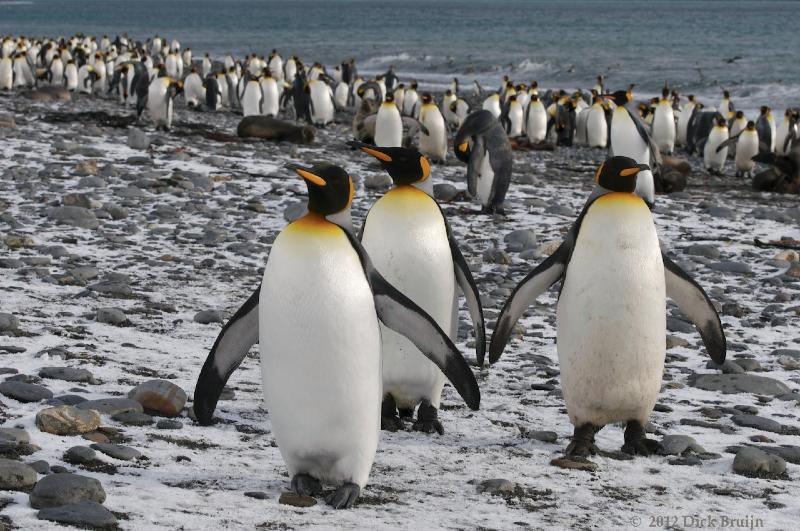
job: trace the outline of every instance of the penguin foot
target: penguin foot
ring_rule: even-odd
[[[565,453],[566,457],[586,457],[597,454],[599,450],[595,443],[595,435],[601,428],[588,423],[575,427],[572,440],[568,446]]]
[[[435,432],[442,436],[444,433],[444,429],[438,419],[438,409],[431,405],[430,401],[423,400],[418,409],[417,415],[417,419],[412,426],[412,430],[430,434]]]
[[[393,432],[404,429],[404,424],[398,413],[395,401],[391,394],[387,394],[382,401],[381,414],[381,429]]]
[[[414,409],[412,408],[398,408],[399,412],[399,415],[401,419],[412,419],[414,414]]]
[[[628,421],[624,435],[625,443],[621,448],[622,452],[632,455],[648,456],[659,452],[663,449],[661,445],[658,441],[651,439],[647,439],[645,435],[645,430],[639,421]]]
[[[345,509],[353,507],[360,495],[361,489],[359,486],[353,483],[344,483],[325,498],[326,503],[335,509]]]
[[[307,474],[296,474],[291,481],[291,488],[295,493],[306,496],[315,496],[321,494],[322,490],[322,486],[319,480]]]

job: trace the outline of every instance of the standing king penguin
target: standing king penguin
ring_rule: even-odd
[[[335,508],[352,507],[367,482],[377,446],[380,428],[381,390],[381,343],[379,322],[409,338],[419,350],[438,366],[473,410],[478,408],[480,395],[473,373],[448,336],[428,314],[383,278],[351,230],[350,207],[355,189],[351,178],[344,169],[327,163],[308,167],[288,165],[307,182],[309,197],[309,214],[289,224],[275,239],[264,272],[262,283],[223,328],[201,370],[195,390],[193,409],[200,424],[211,424],[214,410],[225,383],[255,342],[259,340],[265,399],[277,444],[291,476],[291,488],[299,494],[313,496],[322,493],[322,481],[338,486],[325,500]]]
[[[467,171],[468,192],[480,202],[484,213],[502,213],[504,200],[510,183],[513,161],[510,142],[505,131],[500,123],[489,110],[480,110],[469,115],[457,132],[454,138],[454,151],[459,160],[468,164]]]
[[[456,341],[458,328],[458,295],[456,287],[460,287],[465,296],[475,331],[477,360],[482,364],[485,353],[485,330],[479,294],[474,280],[446,218],[434,198],[429,162],[418,150],[410,148],[380,148],[357,142],[347,143],[378,159],[391,176],[395,186],[374,204],[367,214],[361,239],[376,268],[389,282],[404,293],[434,318],[439,326],[448,333],[451,340]],[[443,434],[444,430],[438,419],[444,376],[437,366],[422,355],[410,340],[382,325],[381,330],[383,361],[383,401],[381,417],[382,428],[394,431],[403,427],[403,419],[412,417],[417,404],[419,408],[413,430]]]
[[[648,168],[630,158],[616,156],[605,161],[596,172],[594,191],[559,248],[523,279],[511,294],[500,315],[490,344],[490,362],[495,363],[500,357],[519,318],[541,293],[560,280],[562,285],[557,305],[557,344],[563,392],[570,421],[575,427],[573,440],[567,449],[567,456],[585,457],[596,452],[594,436],[604,425],[615,422],[626,422],[623,452],[647,455],[657,449],[658,442],[646,439],[644,429],[660,390],[666,350],[666,296],[672,298],[697,327],[712,359],[721,364],[726,356],[726,342],[720,319],[703,289],[661,251],[652,217],[644,201],[634,193],[637,183],[637,174]]]

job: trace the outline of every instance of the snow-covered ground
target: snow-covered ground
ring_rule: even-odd
[[[117,426],[148,459],[133,464],[100,456],[118,467],[116,475],[69,468],[100,480],[108,496],[104,505],[117,514],[123,529],[328,529],[695,528],[708,519],[741,518],[762,529],[795,529],[800,513],[799,461],[787,465],[788,479],[752,479],[733,473],[734,448],[765,436],[761,446],[798,445],[798,401],[746,394],[720,394],[691,387],[690,375],[711,372],[697,331],[679,332],[681,321],[672,321],[663,388],[651,427],[657,435],[690,435],[710,454],[694,466],[671,464],[677,457],[656,456],[622,461],[616,453],[591,458],[600,466],[596,472],[559,469],[549,463],[566,448],[572,432],[559,387],[555,335],[555,290],[549,291],[520,320],[525,336],[513,339],[498,365],[475,370],[482,392],[481,411],[470,411],[448,384],[441,415],[445,436],[382,432],[370,482],[355,510],[334,511],[321,502],[306,510],[277,503],[290,483],[263,406],[259,362],[255,348],[228,383],[235,396],[218,404],[219,424],[202,428],[182,414],[183,430],[122,426],[104,415],[103,426]],[[233,135],[235,116],[181,111],[174,134],[148,132],[155,142],[147,152],[127,147],[128,130],[77,122],[51,123],[43,119],[48,112],[106,111],[112,114],[126,113],[117,103],[80,96],[68,104],[35,104],[16,96],[0,96],[0,113],[14,113],[18,127],[0,130],[0,237],[29,236],[34,245],[15,248],[0,243],[0,259],[49,256],[47,246],[63,246],[67,253],[48,262],[0,269],[0,310],[20,318],[19,332],[0,339],[0,344],[25,348],[21,353],[0,352],[0,365],[34,376],[42,366],[69,366],[89,369],[99,383],[93,385],[46,379],[41,382],[56,395],[81,393],[89,399],[124,395],[137,384],[153,378],[168,379],[191,394],[201,366],[222,325],[196,323],[193,318],[200,310],[217,309],[228,319],[257,284],[272,240],[285,223],[284,210],[304,198],[305,184],[282,167],[285,162],[323,160],[343,164],[360,182],[354,211],[356,225],[381,191],[364,187],[364,178],[381,172],[371,159],[344,146],[351,133],[347,121],[320,130],[313,146],[209,140],[186,127],[187,121]],[[800,279],[784,275],[790,263],[772,260],[781,249],[754,247],[754,239],[800,238],[798,197],[753,193],[742,179],[707,177],[696,160],[687,192],[659,198],[654,218],[664,247],[705,287],[714,301],[729,308],[722,316],[729,345],[729,360],[754,359],[749,368],[798,390],[800,373],[780,365],[774,349],[800,349]],[[509,252],[510,266],[483,260],[483,252],[514,229],[533,229],[540,243],[560,239],[582,206],[603,153],[576,148],[547,152],[515,151],[515,174],[507,202],[507,219],[478,215],[476,205],[465,202],[443,203],[483,295],[490,328],[511,288],[541,260]],[[63,465],[64,450],[90,441],[42,433],[33,418],[46,405],[2,398],[3,427],[23,426],[41,450],[22,459]],[[100,217],[98,230],[59,225],[47,218],[48,209],[61,204],[65,193],[87,193]],[[59,526],[38,520],[25,492],[2,492],[0,497],[14,500],[1,511],[22,529],[51,529]],[[789,427],[782,433],[765,432],[732,423],[735,405]],[[85,288],[109,275],[132,288],[132,295],[118,299]],[[452,182],[463,189],[464,166],[452,161],[432,168],[435,182]],[[121,307],[131,324],[121,328],[95,321],[97,308]],[[622,446],[622,426],[607,426],[597,436],[599,448],[612,452]],[[474,351],[468,313],[462,303],[460,348],[474,364]],[[71,284],[58,280],[77,265],[97,268],[97,279]],[[76,163],[96,159],[100,181],[79,185]],[[515,490],[497,494],[478,492],[482,480],[501,478],[517,483]],[[731,274],[708,266],[727,261],[745,264],[748,272]],[[524,435],[541,429],[556,432],[557,442],[543,442]],[[127,218],[109,219],[107,202],[127,208]],[[710,244],[705,256],[684,252],[695,244]],[[245,497],[248,491],[265,491],[266,500]]]

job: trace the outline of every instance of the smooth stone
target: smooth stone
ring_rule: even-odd
[[[50,473],[51,469],[49,463],[43,460],[38,460],[29,464],[29,466],[33,469],[39,474],[45,475]]]
[[[752,271],[749,265],[745,263],[729,261],[721,261],[709,264],[709,268],[716,271],[738,274],[750,274]]]
[[[179,421],[171,419],[162,419],[157,422],[156,427],[158,429],[182,429],[184,424]]]
[[[145,150],[149,148],[151,142],[148,136],[142,131],[138,129],[131,129],[128,135],[127,143],[130,148],[140,150]]]
[[[522,434],[526,438],[548,443],[556,443],[558,439],[557,433],[553,431],[547,431],[541,430],[527,431],[527,430]]]
[[[19,428],[0,428],[0,441],[8,441],[13,442],[16,444],[30,443],[30,437],[27,431],[23,429]]]
[[[48,218],[55,221],[60,224],[64,224],[76,227],[95,230],[99,227],[99,221],[93,212],[86,208],[75,206],[61,206],[52,208],[48,213]]]
[[[771,455],[757,448],[748,446],[743,446],[737,453],[733,462],[733,469],[735,473],[752,477],[775,478],[785,474],[786,466],[784,459],[776,455]]]
[[[685,435],[665,435],[661,441],[662,449],[661,453],[664,455],[681,455],[688,450],[689,450],[695,453],[701,453],[705,452],[705,449],[697,443],[693,437]]]
[[[777,349],[770,352],[771,356],[781,358],[779,357],[787,356],[795,359],[800,361],[800,350],[794,349]]]
[[[45,387],[40,385],[15,381],[5,381],[0,384],[0,394],[24,403],[37,402],[49,399],[53,397],[53,393]]]
[[[507,245],[508,251],[517,252],[538,249],[538,243],[534,231],[527,229],[518,229],[508,233],[504,237],[504,241]]]
[[[390,176],[383,172],[369,175],[363,178],[365,189],[375,190],[387,189],[392,186],[393,182]]]
[[[113,415],[128,412],[138,412],[140,413],[144,410],[139,402],[126,398],[106,398],[104,399],[90,400],[80,403],[76,407],[83,410],[95,410],[102,414]]]
[[[0,458],[0,490],[11,490],[16,491],[23,490],[27,490],[34,486],[37,480],[37,471],[30,466],[14,460]]]
[[[316,505],[317,501],[314,497],[302,495],[292,492],[282,492],[279,498],[279,504],[305,508]]]
[[[713,361],[709,360],[706,364],[706,369],[711,369],[720,370],[724,374],[741,374],[745,373],[744,368],[730,360],[726,359],[721,365]]]
[[[249,492],[244,492],[244,496],[252,498],[261,500],[265,500],[269,498],[268,493],[261,491],[247,491]]]
[[[64,461],[73,464],[83,464],[92,462],[97,459],[97,454],[93,449],[87,446],[78,445],[70,448],[64,453]]]
[[[157,412],[166,416],[175,416],[179,415],[186,403],[188,398],[186,393],[183,389],[169,381],[163,380],[150,380],[137,386],[128,393],[128,397],[140,403],[145,409]]]
[[[217,310],[204,310],[197,313],[194,317],[194,321],[198,323],[202,324],[223,323],[223,317],[221,313]]]
[[[481,481],[476,490],[481,493],[497,494],[514,492],[517,486],[515,482],[510,481],[506,479],[498,478],[500,479],[490,479]]]
[[[70,473],[56,473],[46,476],[38,481],[30,495],[30,503],[33,508],[40,509],[51,507],[55,507],[87,501],[101,503],[105,501],[106,495],[100,482],[93,478]]]
[[[154,420],[152,416],[141,412],[124,412],[112,415],[111,419],[126,425],[135,426],[143,426],[152,424]]]
[[[717,247],[711,245],[705,244],[695,244],[687,247],[683,249],[683,252],[688,255],[701,256],[709,258],[716,259],[720,257],[720,252]]]
[[[43,378],[53,379],[74,382],[80,382],[89,383],[93,381],[93,376],[91,372],[86,369],[67,367],[45,367],[39,370],[39,376]]]
[[[722,392],[723,394],[742,393],[749,393],[765,395],[782,395],[792,391],[785,383],[771,378],[749,374],[744,374],[694,374],[689,377],[689,384],[697,388],[709,391]]]
[[[80,403],[87,401],[87,400],[84,396],[69,394],[71,395],[62,395],[56,396],[52,399],[50,399],[47,403],[51,405],[69,405],[74,406]]]
[[[754,415],[744,414],[740,415],[735,415],[730,419],[737,425],[774,433],[781,433],[784,431],[781,424],[771,419]]]
[[[572,458],[569,459],[565,458],[557,458],[550,461],[550,464],[559,468],[576,470],[587,471],[593,471],[597,470],[598,466],[597,464],[586,459]]]
[[[433,185],[434,197],[437,200],[446,202],[451,201],[457,197],[460,192],[457,187],[449,183],[438,183]]]
[[[132,447],[110,443],[96,443],[91,445],[91,448],[116,459],[127,461],[135,460],[142,457],[142,453]]]
[[[57,435],[76,435],[93,431],[99,427],[101,419],[99,413],[93,410],[83,410],[74,406],[66,405],[62,405],[45,409],[38,412],[36,416],[36,425],[41,431]]]
[[[130,323],[126,315],[122,309],[114,307],[106,307],[104,308],[98,308],[96,314],[95,318],[97,322],[119,326]]]
[[[14,331],[18,330],[20,323],[19,319],[15,316],[11,314],[7,313],[0,312],[0,332],[5,332]]]
[[[37,514],[38,519],[76,526],[86,526],[90,528],[99,529],[116,528],[117,522],[117,518],[107,509],[99,503],[89,501],[85,502],[76,503],[55,507],[51,507],[40,510]]]

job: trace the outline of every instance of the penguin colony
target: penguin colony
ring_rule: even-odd
[[[285,60],[279,53],[215,60],[157,36],[140,43],[125,36],[95,38],[79,35],[66,39],[0,38],[0,90],[54,85],[75,92],[112,97],[166,131],[173,126],[175,100],[208,112],[226,109],[245,116],[288,117],[324,128],[339,112],[354,112],[353,137],[348,146],[379,162],[395,186],[374,204],[357,232],[349,211],[356,189],[347,170],[327,163],[287,166],[308,186],[308,214],[289,224],[275,239],[259,286],[222,329],[201,370],[194,393],[194,413],[201,424],[209,425],[224,385],[255,343],[259,343],[265,400],[278,446],[290,474],[293,491],[315,497],[332,483],[325,500],[335,508],[353,507],[368,481],[381,429],[397,431],[411,421],[413,431],[444,434],[439,415],[443,387],[447,379],[470,408],[478,410],[481,395],[473,371],[455,345],[459,291],[464,295],[472,321],[477,365],[482,368],[488,346],[479,290],[445,216],[433,195],[431,162],[445,162],[449,149],[467,166],[468,192],[480,202],[483,212],[501,214],[512,171],[512,148],[527,145],[582,145],[609,150],[609,158],[596,169],[594,189],[558,249],[523,278],[505,304],[488,345],[490,364],[499,360],[518,320],[539,295],[560,282],[557,316],[557,345],[563,392],[575,436],[565,451],[567,459],[582,460],[597,452],[594,435],[608,423],[625,423],[623,452],[650,456],[660,445],[645,436],[645,426],[657,400],[665,358],[666,297],[673,299],[697,327],[709,356],[719,364],[726,359],[726,343],[722,323],[704,289],[662,252],[649,207],[654,204],[662,161],[679,147],[701,154],[708,172],[721,173],[731,158],[737,175],[752,174],[755,161],[776,164],[791,159],[797,164],[799,110],[788,108],[779,126],[766,106],[752,120],[736,109],[727,90],[717,106],[709,106],[664,87],[661,98],[636,103],[632,88],[608,92],[600,75],[591,91],[539,90],[538,83],[519,84],[506,77],[497,91],[486,92],[476,81],[470,91],[462,90],[456,78],[438,103],[415,82],[402,83],[393,69],[371,80],[360,77],[352,58],[329,71],[318,62],[308,66],[295,55]]]

